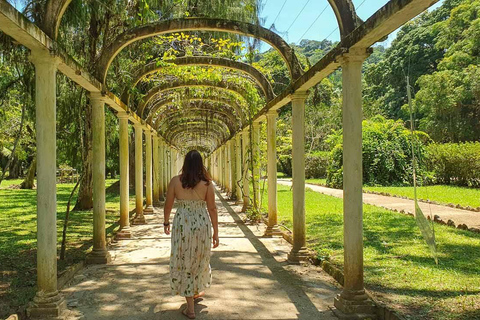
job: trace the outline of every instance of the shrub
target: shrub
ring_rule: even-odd
[[[306,155],[305,162],[305,175],[307,179],[314,178],[324,178],[326,177],[329,160],[329,152],[318,152],[314,154],[310,154]]]
[[[405,128],[403,121],[399,120],[396,121],[387,119],[381,116],[376,116],[369,120],[363,121],[363,128],[362,132],[363,142],[363,181],[365,184],[378,185],[404,185],[411,184],[413,180],[411,140],[412,140],[411,132]],[[331,161],[327,171],[327,185],[337,188],[342,188],[343,184],[343,146],[342,142],[343,134],[342,130],[338,130],[327,138],[332,147],[330,155]],[[425,143],[430,140],[427,134],[419,131],[415,132],[415,146],[417,162],[417,172],[419,177],[423,174],[425,151]]]
[[[278,164],[279,166],[278,171],[282,172],[287,176],[291,177],[292,175],[292,159],[291,155],[280,155],[279,158]]]
[[[476,187],[480,186],[480,142],[466,142],[464,143],[458,143],[432,144],[427,147],[427,169],[433,172],[434,178],[433,182],[441,184],[454,184],[464,186],[472,186]]]

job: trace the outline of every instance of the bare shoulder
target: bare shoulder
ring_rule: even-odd
[[[170,183],[173,186],[177,184],[178,184],[178,183],[180,180],[180,176],[178,175],[173,177],[172,176]]]

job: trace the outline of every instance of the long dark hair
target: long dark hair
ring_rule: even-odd
[[[210,183],[211,179],[203,163],[202,155],[196,150],[191,150],[186,154],[181,172],[180,178],[182,185],[183,189],[192,189],[201,181],[207,182],[207,186]]]

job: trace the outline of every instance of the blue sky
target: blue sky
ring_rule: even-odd
[[[261,17],[265,18],[264,27],[270,28],[274,22],[276,31],[290,43],[294,42],[298,44],[301,39],[322,40],[326,38],[333,41],[339,41],[339,31],[337,28],[337,22],[333,12],[329,5],[327,0],[262,0],[263,8],[261,13]],[[365,20],[380,8],[388,2],[388,0],[352,0],[355,6],[358,14],[362,20]],[[394,33],[383,44],[388,46],[394,38]],[[441,0],[431,8],[437,8],[443,0]],[[294,21],[298,14],[298,20]],[[318,21],[314,22],[318,17]]]

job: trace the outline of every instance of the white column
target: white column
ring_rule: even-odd
[[[308,259],[308,252],[306,248],[306,238],[305,234],[306,230],[305,221],[305,149],[305,100],[307,96],[306,92],[300,92],[292,95],[292,180],[293,202],[293,247],[288,256],[289,262],[296,262]]]
[[[163,141],[160,140],[159,143],[159,200],[162,201],[164,200],[164,194],[165,190],[164,186],[165,182],[164,170],[165,166],[165,160],[164,153],[165,155],[164,149],[165,145]]]
[[[227,193],[230,197],[231,195],[232,189],[231,176],[232,178],[231,169],[231,163],[232,165],[231,156],[231,149],[232,141],[230,140],[228,141],[227,141],[225,145],[225,149],[226,161],[225,160],[226,166],[225,170],[226,174],[226,187]]]
[[[141,124],[137,123],[134,125],[135,131],[135,183],[136,205],[136,215],[133,224],[145,224],[145,218],[143,212],[143,129]]]
[[[236,203],[238,204],[243,200],[242,197],[242,191],[239,185],[238,186],[238,182],[242,175],[241,152],[242,154],[241,142],[241,138],[240,133],[238,133],[235,138],[235,170],[236,174],[235,175],[234,186],[236,197]]]
[[[342,66],[343,116],[343,191],[344,217],[344,286],[341,294],[336,297],[334,303],[338,314],[350,316],[359,314],[370,316],[375,313],[373,304],[365,293],[364,287],[363,264],[363,219],[362,186],[362,65],[368,55],[367,50],[363,49],[352,49],[340,59]]]
[[[57,224],[56,219],[57,215],[56,190],[56,72],[59,60],[47,54],[32,54],[29,59],[35,64],[35,89],[36,125],[37,170],[37,293],[28,310],[28,314],[32,317],[55,317],[60,315],[66,307],[65,299],[57,292]]]
[[[128,123],[129,115],[125,112],[120,112],[116,115],[119,119],[119,140],[120,184],[120,229],[116,235],[116,239],[126,239],[131,238],[132,234],[131,233],[129,217],[129,146]]]
[[[153,181],[152,156],[152,134],[149,129],[145,129],[145,150],[146,148],[145,154],[146,186],[146,203],[145,205],[144,214],[153,214],[154,210],[153,205],[153,198],[152,185]]]
[[[153,135],[153,150],[152,148],[153,158],[153,205],[156,207],[160,207],[160,172],[160,161],[159,138],[157,135]]]
[[[249,161],[251,161],[251,157],[249,157],[249,132],[246,128],[242,133],[242,155],[243,153],[242,162],[243,162],[242,167],[242,173],[243,195],[243,204],[241,212],[246,212],[246,211],[250,204],[250,200],[249,177]]]
[[[102,264],[108,263],[111,259],[106,247],[105,214],[105,99],[101,93],[90,93],[90,102],[92,105],[92,137],[93,142],[92,147],[93,154],[92,165],[93,191],[93,248],[91,253],[87,259],[87,263]]]
[[[236,154],[235,156],[236,150],[236,140],[234,136],[230,141],[229,155],[230,163],[229,171],[230,173],[230,184],[231,198],[234,200],[238,199],[237,198],[237,193],[236,195],[237,190],[236,183],[237,178],[236,173],[237,175],[236,168]]]
[[[267,236],[282,235],[277,224],[277,166],[276,143],[276,127],[277,111],[273,110],[267,113],[267,164],[268,186],[268,225],[265,234]]]
[[[260,203],[260,145],[260,122],[254,122],[253,125],[253,179],[254,183],[252,183],[253,189],[255,195],[254,200],[255,201],[254,206],[259,209]]]

